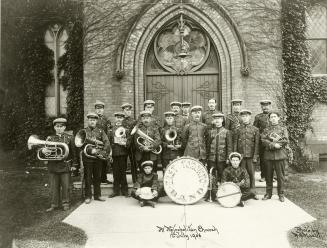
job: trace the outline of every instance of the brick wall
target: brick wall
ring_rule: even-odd
[[[276,0],[271,1],[259,0],[237,0],[233,1],[225,0],[189,1],[186,7],[186,15],[191,15],[192,19],[199,20],[199,24],[203,26],[217,44],[222,65],[223,89],[223,111],[230,112],[230,106],[229,101],[233,98],[239,97],[245,99],[245,106],[256,114],[260,111],[259,99],[268,98],[275,101],[280,94],[274,94],[280,92],[281,72],[281,51],[279,18],[280,12],[280,2]],[[143,67],[144,59],[150,39],[165,21],[177,13],[170,1],[158,1],[149,5],[150,1],[126,1],[122,6],[114,5],[112,0],[93,2],[96,7],[90,5],[86,10],[86,22],[94,23],[94,14],[99,15],[100,22],[92,32],[88,31],[86,37],[87,45],[85,59],[85,113],[94,109],[93,104],[97,98],[106,103],[105,114],[112,118],[114,112],[120,110],[120,105],[126,101],[136,105],[138,111],[144,98],[144,88]],[[250,75],[246,77],[242,76],[240,72],[243,56],[240,50],[240,43],[228,20],[229,17],[235,24],[241,38],[245,43]],[[117,67],[117,59],[121,57],[117,53],[118,45],[124,43],[124,52],[122,58],[126,76],[120,81],[115,78],[114,73]],[[164,10],[168,13],[155,23],[156,17],[163,14]],[[114,18],[104,13],[116,13]],[[116,12],[125,13],[119,16]],[[278,106],[283,103],[278,102]]]

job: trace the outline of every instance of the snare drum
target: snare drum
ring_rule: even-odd
[[[240,202],[242,194],[240,189],[239,186],[232,182],[226,182],[222,184],[218,187],[218,189],[217,194],[216,194],[218,202],[224,207],[225,207],[229,208],[237,206]]]

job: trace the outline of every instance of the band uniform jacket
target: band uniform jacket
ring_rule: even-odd
[[[182,134],[182,151],[184,151],[184,156],[189,156],[201,160],[199,159],[205,160],[206,158],[205,134],[206,125],[203,123],[199,121],[199,122],[192,121],[184,127]]]
[[[146,174],[143,172],[139,174],[136,181],[134,185],[135,190],[136,189],[144,187],[149,187],[153,190],[154,190],[158,191],[159,187],[158,182],[158,177],[157,173],[152,172],[151,174]]]
[[[61,136],[57,135],[53,135],[48,137],[47,140],[53,142],[59,142],[67,144],[69,148],[69,153],[67,158],[63,161],[48,161],[48,171],[54,173],[59,173],[68,172],[70,171],[70,167],[71,165],[76,163],[76,152],[73,139],[73,136],[66,133],[64,133]]]
[[[243,189],[249,188],[250,186],[250,181],[249,176],[245,168],[240,167],[236,168],[233,168],[231,165],[224,169],[222,176],[222,183],[227,182],[232,182],[237,184],[244,180],[243,183],[240,184],[240,188]]]
[[[289,143],[288,134],[287,128],[282,126],[279,124],[275,125],[271,125],[266,128],[261,135],[261,139],[262,143],[264,146],[264,159],[267,160],[281,160],[288,159],[288,153],[286,147]],[[279,141],[274,141],[272,137],[277,135],[280,137]],[[277,142],[281,145],[280,149],[275,148],[274,146]]]
[[[207,127],[205,136],[206,142],[207,159],[214,162],[216,161],[220,162],[222,161],[226,162],[230,153],[232,152],[233,147],[232,140],[232,136],[230,131],[223,127],[218,128],[214,127],[211,123],[211,125]]]
[[[87,139],[95,139],[103,142],[103,150],[108,154],[110,153],[111,149],[110,143],[107,135],[103,129],[97,127],[93,128],[89,127],[86,127],[85,130]],[[83,158],[86,161],[92,161],[98,158],[89,158],[84,155]],[[84,146],[81,148],[84,149]]]
[[[162,159],[166,159],[169,160],[174,159],[181,155],[181,148],[177,150],[173,150],[167,147],[167,145],[172,144],[172,142],[168,142],[166,139],[165,135],[168,129],[175,129],[177,133],[177,136],[174,142],[175,146],[177,144],[181,145],[182,141],[181,140],[181,130],[176,128],[175,126],[167,126],[167,125],[162,128],[161,132],[162,148],[163,148],[162,155]]]
[[[118,126],[114,124],[111,130],[109,131],[108,136],[111,146],[112,152],[112,156],[127,156],[128,154],[128,149],[130,145],[131,141],[130,130],[124,127],[126,130],[125,129],[126,139],[126,146],[121,145],[117,143],[115,143],[115,133],[118,128],[124,126]]]
[[[256,115],[254,121],[253,125],[259,129],[260,135],[264,130],[264,129],[268,127],[270,125],[269,118],[269,113],[260,113]]]
[[[241,123],[241,121],[239,113],[230,113],[232,114],[228,114],[225,119],[225,128],[232,131],[232,132],[236,131],[239,127]]]
[[[153,146],[156,150],[161,144],[161,142],[160,133],[157,126],[155,125],[150,125],[147,127],[140,123],[138,127],[139,129],[154,140],[154,144]],[[144,152],[141,147],[137,142],[137,138],[140,136],[136,133],[134,136],[134,141],[133,141],[136,147],[135,153],[135,157],[137,161],[140,161],[142,157],[142,153]],[[154,160],[153,161],[157,159],[157,155],[149,151],[150,155],[150,160]]]
[[[127,116],[129,117],[125,117],[122,123],[123,127],[128,128],[126,129],[132,130],[136,124],[137,122],[137,121],[133,119],[134,118]]]
[[[101,129],[104,130],[105,134],[108,135],[108,132],[111,128],[111,123],[110,121],[106,116],[102,115],[103,116],[99,116],[99,118],[97,122],[97,125],[96,126]]]
[[[260,136],[259,129],[256,127],[250,124],[246,125],[242,123],[240,127],[235,133],[234,146],[234,150],[242,155],[242,157],[249,158],[253,158],[257,159],[259,155],[259,146]]]
[[[212,123],[213,117],[212,119],[212,114],[217,113],[219,113],[219,111],[215,110],[207,110],[207,111],[203,113],[202,118],[202,122],[206,124],[207,125],[211,125]]]
[[[187,123],[187,121],[181,114],[177,114],[174,119],[174,124],[177,129],[182,130]]]

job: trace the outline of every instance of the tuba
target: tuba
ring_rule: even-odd
[[[75,139],[75,146],[77,147],[81,147],[85,146],[83,151],[86,157],[93,158],[97,158],[103,160],[107,160],[107,155],[105,151],[103,150],[104,146],[103,142],[96,139],[91,139],[87,137],[86,131],[87,130],[83,129],[76,134]]]
[[[31,135],[28,140],[27,143],[29,151],[30,150],[34,147],[39,147],[37,151],[37,158],[42,161],[60,161],[65,160],[68,156],[69,152],[69,148],[67,144],[62,142],[57,142],[49,141],[48,137],[45,141],[40,139],[35,135]]]
[[[131,134],[131,135],[138,134],[139,136],[137,139],[137,144],[144,148],[147,148],[151,146],[154,146],[155,141],[150,137],[140,130],[137,125],[132,129]],[[157,149],[151,149],[151,152],[155,154],[160,154],[162,150],[161,144]]]

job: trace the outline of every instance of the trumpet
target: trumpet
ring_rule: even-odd
[[[211,167],[209,171],[209,184],[208,189],[209,197],[207,201],[209,202],[213,202],[212,197],[212,193],[214,180],[213,171],[214,167]]]
[[[28,140],[27,143],[29,151],[30,150],[34,147],[39,147],[37,151],[37,158],[42,161],[60,161],[65,160],[68,156],[69,152],[69,148],[67,144],[62,142],[57,142],[49,141],[48,137],[45,141],[40,139],[35,135],[31,135]]]
[[[155,145],[155,141],[150,137],[140,130],[137,125],[132,129],[131,134],[131,135],[138,134],[139,136],[137,139],[137,144],[144,148],[149,149],[149,147],[153,147]],[[160,154],[162,152],[162,148],[160,144],[159,147],[157,149],[151,148],[153,149],[150,149],[152,153],[156,154]]]
[[[84,149],[83,151],[86,157],[93,158],[97,158],[103,160],[107,160],[107,155],[105,151],[103,150],[104,146],[104,144],[103,142],[96,139],[91,139],[87,138],[86,130],[85,129],[81,129],[76,135],[75,138],[75,146],[77,147],[81,147],[85,145]]]

